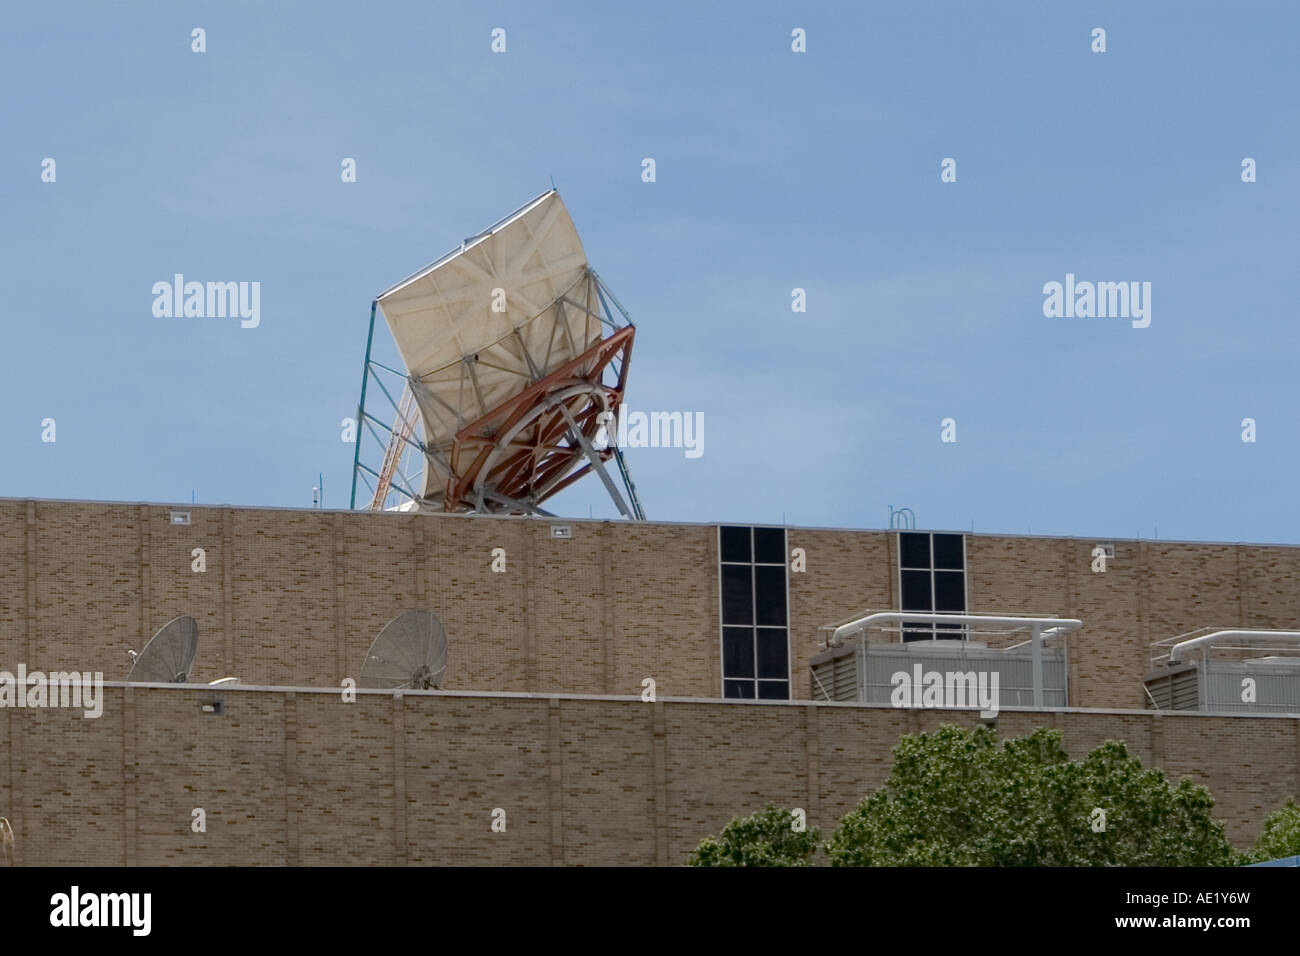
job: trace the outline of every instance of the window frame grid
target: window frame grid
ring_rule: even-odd
[[[896,553],[897,557],[897,588],[899,611],[905,613],[910,610],[920,613],[927,613],[903,607],[903,575],[905,571],[928,571],[930,590],[930,613],[970,613],[969,588],[969,571],[966,534],[959,532],[910,531],[897,531]],[[947,573],[957,573],[956,569],[940,569],[935,567],[934,538],[936,534],[959,536],[962,543],[962,565],[960,572],[963,583],[963,612],[943,612],[936,610],[937,597],[936,574],[940,571]],[[903,534],[927,535],[929,568],[903,567]],[[900,642],[909,643],[904,637],[909,631],[928,630],[929,637],[912,638],[914,641],[925,640],[939,640],[939,625],[932,623],[927,624],[915,623],[909,627],[904,621],[900,625]],[[970,640],[966,625],[960,625],[949,633],[960,634],[960,640]]]
[[[784,526],[760,525],[718,525],[716,535],[718,552],[717,573],[719,596],[718,619],[718,648],[720,667],[720,693],[723,700],[793,700],[792,687],[793,663],[791,649],[790,620],[790,578],[787,554],[788,544],[788,529]],[[751,616],[749,625],[725,624],[723,599],[723,570],[724,566],[743,566],[749,568]],[[784,584],[784,623],[780,625],[758,625],[757,576],[755,569],[761,567],[782,567]],[[754,676],[750,678],[728,678],[726,668],[724,627],[748,627],[751,634],[751,648],[754,666]],[[759,678],[758,632],[761,627],[774,630],[783,630],[785,634],[786,669],[785,678]],[[746,528],[749,533],[749,561],[724,561],[722,534],[723,528]],[[783,560],[779,562],[757,561],[756,532],[760,529],[781,531]],[[727,680],[748,681],[752,686],[754,696],[747,698],[728,698],[726,694]],[[785,684],[785,697],[765,698],[758,696],[759,684]]]

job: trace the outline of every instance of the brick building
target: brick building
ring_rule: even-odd
[[[0,814],[13,820],[22,863],[680,863],[699,840],[734,816],[773,801],[807,808],[810,823],[826,828],[889,773],[889,749],[901,733],[980,718],[975,712],[944,713],[817,701],[808,669],[829,624],[871,608],[1029,614],[1082,619],[1084,627],[1069,638],[1068,709],[1005,709],[996,720],[999,734],[1018,734],[1040,725],[1061,727],[1072,753],[1119,736],[1144,760],[1210,785],[1234,841],[1251,841],[1267,812],[1300,791],[1300,716],[1175,714],[1151,711],[1143,683],[1152,643],[1206,626],[1293,629],[1300,620],[1300,548],[1256,545],[702,525],[0,499],[0,670],[90,671],[120,683],[137,649],[166,621],[186,613],[200,623],[199,650],[189,686],[107,686],[102,718],[87,721],[75,710],[6,708],[0,716]],[[400,610],[419,607],[436,612],[449,637],[448,670],[440,692],[363,691],[345,704],[339,685],[357,674],[374,635]],[[1114,546],[1104,574],[1091,568],[1097,545]],[[193,809],[207,813],[207,833],[190,830]],[[506,832],[490,829],[493,810],[505,811]],[[654,680],[656,702],[641,700],[645,679]]]

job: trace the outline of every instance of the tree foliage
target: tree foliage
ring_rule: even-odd
[[[1247,862],[1265,862],[1291,856],[1300,855],[1300,808],[1293,799],[1288,799],[1284,805],[1266,818],[1263,829],[1252,852],[1247,854]]]
[[[826,845],[834,865],[1051,866],[1203,866],[1231,864],[1234,855],[1221,823],[1212,818],[1213,799],[1207,789],[1184,779],[1173,787],[1160,770],[1144,769],[1119,741],[1106,741],[1081,760],[1071,761],[1063,749],[1061,731],[1044,729],[998,744],[994,732],[985,726],[971,731],[947,724],[934,733],[904,736],[894,750],[894,766],[884,786],[846,814]]]
[[[725,826],[718,837],[706,837],[691,855],[688,862],[693,866],[749,867],[766,866],[809,866],[819,844],[819,830],[814,827],[800,831],[795,828],[802,822],[791,812],[770,804],[762,811],[747,817],[734,819]]]
[[[1300,809],[1292,801],[1269,817],[1255,851],[1243,856],[1233,852],[1221,823],[1212,817],[1214,802],[1208,790],[1185,779],[1171,785],[1161,770],[1147,769],[1117,741],[1106,741],[1080,760],[1071,760],[1063,748],[1061,731],[1039,728],[1028,735],[999,742],[991,728],[965,729],[947,724],[933,733],[903,736],[894,749],[892,770],[884,785],[845,815],[824,847],[834,866],[1216,866],[1300,854]],[[816,827],[797,832],[793,814],[770,804],[763,812],[729,822],[718,837],[705,837],[690,858],[691,866],[809,866],[819,847]]]

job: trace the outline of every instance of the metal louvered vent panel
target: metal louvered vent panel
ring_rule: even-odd
[[[1148,678],[1145,682],[1146,689],[1152,709],[1162,711],[1172,710],[1171,689],[1171,679],[1166,676]]]
[[[838,648],[814,658],[811,667],[813,678],[811,682],[813,699],[843,702],[856,702],[860,700],[857,677],[857,656],[855,648]]]
[[[814,700],[832,700],[834,688],[833,669],[833,661],[829,661],[822,663],[815,663],[811,665],[811,690]]]
[[[1171,709],[1193,711],[1199,709],[1199,690],[1198,671],[1193,669],[1172,676],[1170,680]]]
[[[1199,709],[1199,692],[1198,669],[1193,666],[1176,670],[1168,669],[1148,676],[1145,681],[1146,688],[1155,709],[1163,711],[1195,711]]]
[[[845,655],[835,660],[833,677],[834,683],[833,699],[837,701],[859,701],[859,689],[857,685],[857,670],[856,655]]]

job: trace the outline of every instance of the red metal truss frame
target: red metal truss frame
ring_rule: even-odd
[[[592,469],[587,454],[582,441],[575,440],[566,410],[589,444],[600,430],[599,414],[604,411],[616,412],[624,397],[635,327],[627,325],[457,432],[448,457],[451,469],[443,500],[443,511],[498,511],[527,510],[569,486]],[[618,359],[617,382],[611,385],[603,383],[606,367]],[[603,463],[614,455],[613,441],[594,454]],[[525,505],[514,509],[500,498]]]

